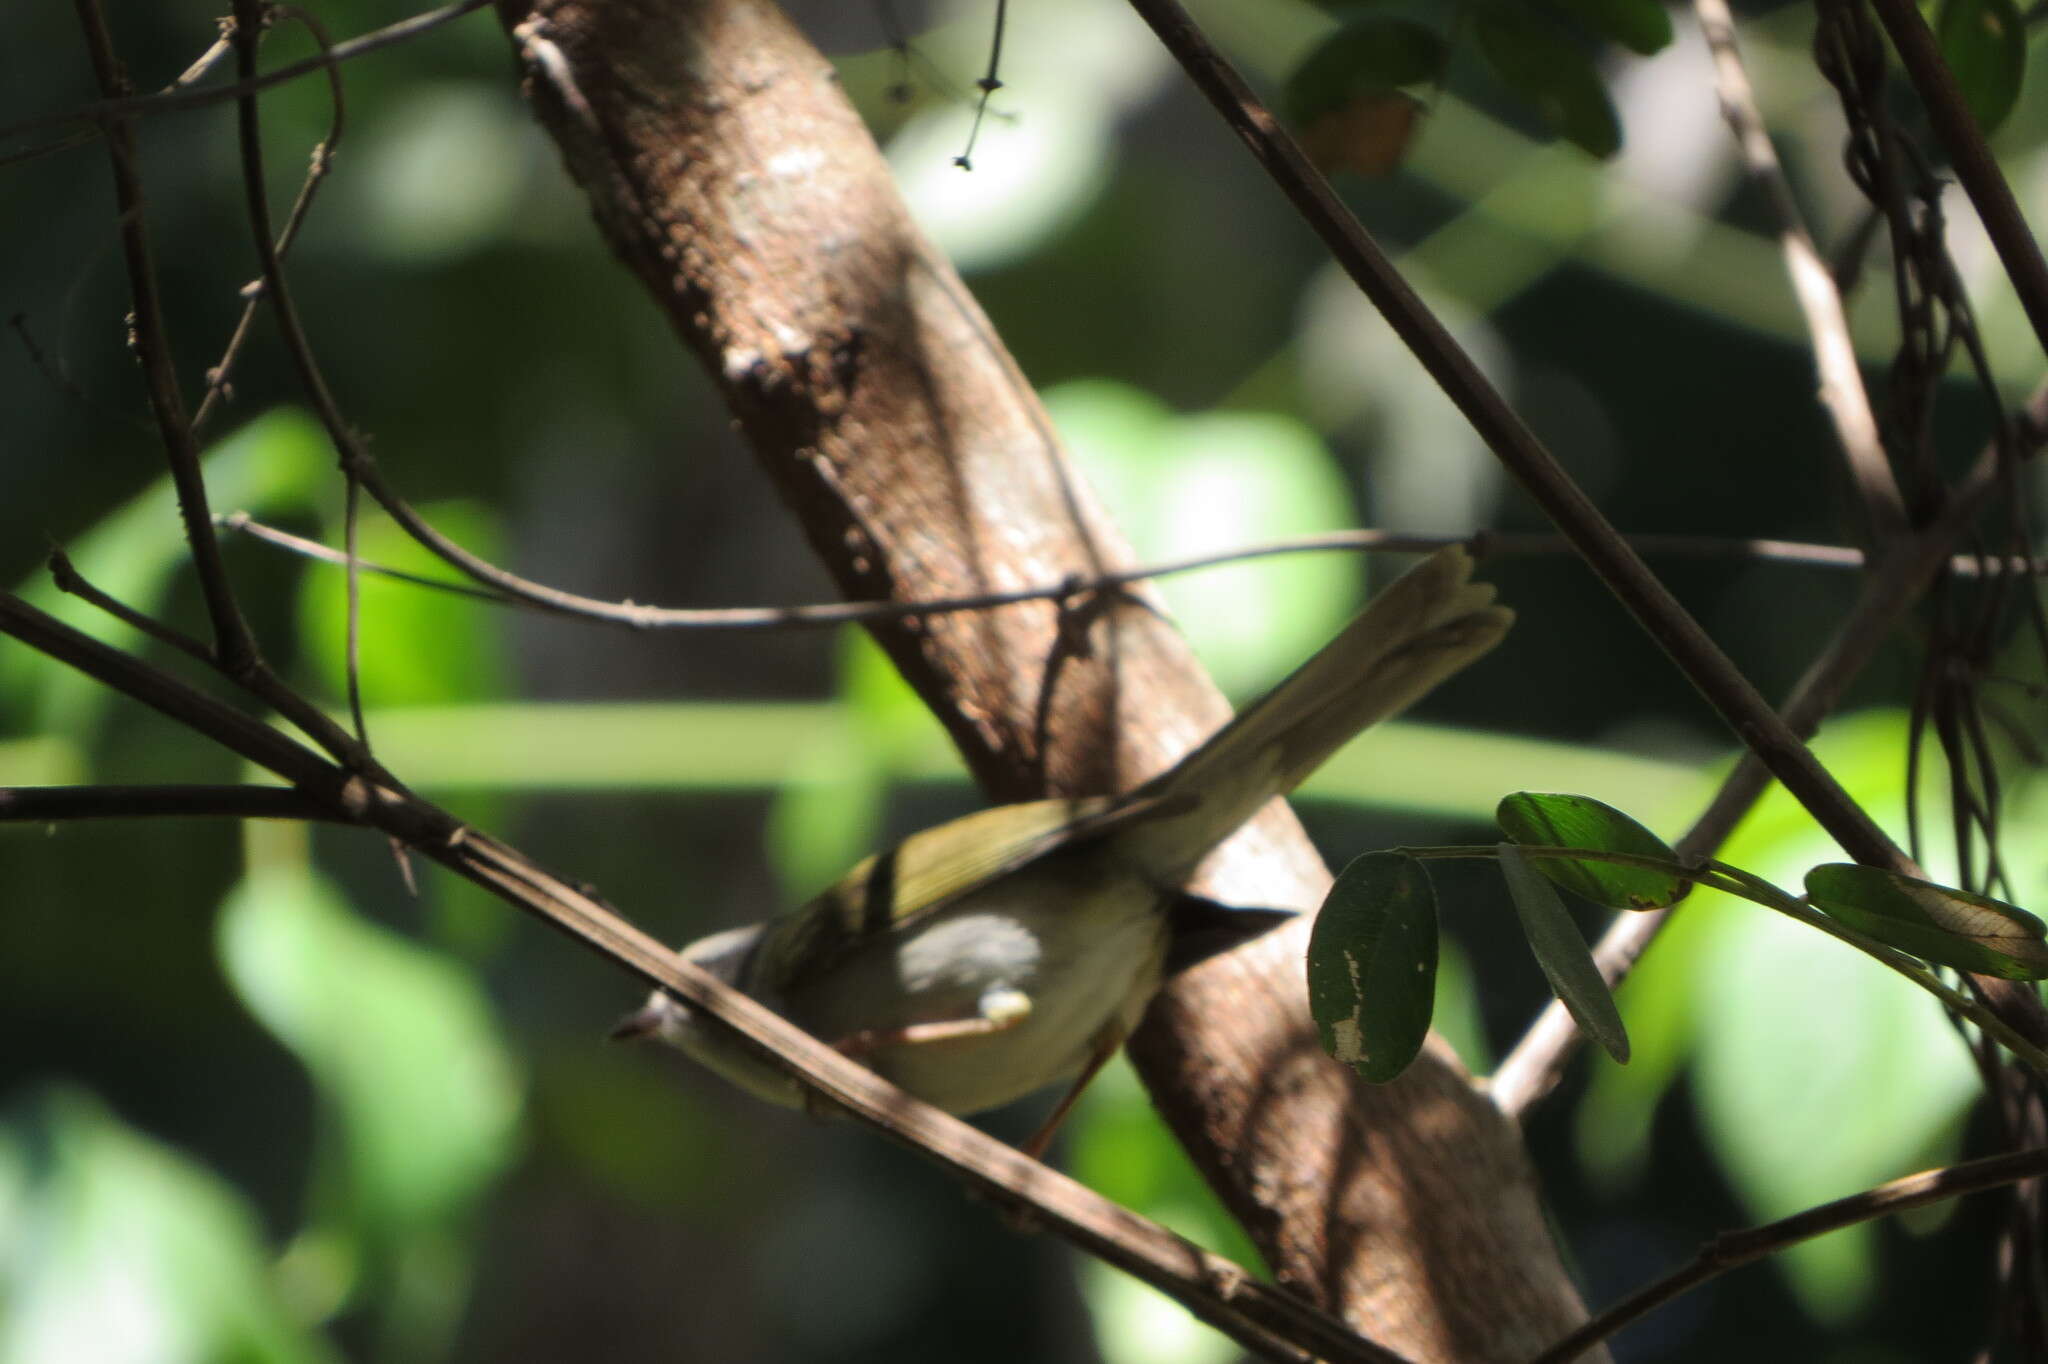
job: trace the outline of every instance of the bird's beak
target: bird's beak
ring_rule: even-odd
[[[664,1012],[658,1002],[651,1002],[644,1007],[620,1020],[610,1031],[608,1035],[611,1040],[626,1041],[641,1039],[655,1034],[659,1029]]]

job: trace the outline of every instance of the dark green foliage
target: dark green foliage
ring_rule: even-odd
[[[1676,853],[1632,818],[1590,797],[1522,792],[1503,798],[1495,814],[1500,827],[1514,842],[1524,845],[1583,848],[1675,861]],[[1684,895],[1690,883],[1670,873],[1633,866],[1549,857],[1531,859],[1538,870],[1557,884],[1590,901],[1611,908],[1641,910],[1666,907]]]
[[[1884,869],[1853,864],[1829,864],[1814,868],[1806,877],[1807,895],[1816,908],[1872,938],[1932,962],[1977,973],[2012,979],[2048,978],[2048,950],[2042,921],[2024,910],[1995,899],[1900,875]]]
[[[1370,1082],[1386,1082],[1398,1076],[1419,1053],[1431,1021],[1439,956],[1435,893],[1422,863],[1402,852],[1385,850],[1356,858],[1341,872],[1325,901],[1313,929],[1306,961],[1310,1007],[1325,1049]]]

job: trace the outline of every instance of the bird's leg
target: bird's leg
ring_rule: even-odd
[[[1023,1023],[1033,1010],[1029,996],[1018,990],[1005,988],[988,991],[978,1002],[974,1014],[960,1018],[925,1021],[891,1028],[862,1030],[833,1040],[829,1045],[850,1059],[862,1061],[884,1048],[970,1039],[1004,1032]],[[811,1098],[807,1096],[806,1108],[811,1108]]]
[[[979,1000],[974,1014],[962,1018],[927,1021],[892,1028],[863,1030],[835,1040],[831,1045],[851,1059],[861,1059],[885,1047],[959,1040],[1003,1032],[1024,1022],[1033,1010],[1030,998],[1022,992],[1012,989],[990,990]]]
[[[1034,1159],[1041,1159],[1052,1138],[1087,1086],[1116,1052],[1122,1041],[1122,1031],[1112,1029],[1104,1032],[1080,1073],[1043,1124],[1020,1149]]]

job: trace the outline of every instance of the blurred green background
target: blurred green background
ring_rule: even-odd
[[[385,845],[344,831],[172,821],[0,828],[0,1343],[1,1362],[279,1360],[1208,1360],[1232,1351],[1173,1307],[1043,1238],[1017,1236],[931,1171],[863,1133],[751,1103],[673,1057],[601,1040],[640,992],[615,971],[430,868],[412,895]],[[999,99],[968,176],[956,170],[993,13],[986,2],[902,9],[918,34],[909,105],[887,97],[903,73],[874,10],[819,2],[802,10],[884,140],[920,217],[961,266],[1142,553],[1160,557],[1326,527],[1541,529],[1540,520],[1115,0],[1044,0],[1012,9]],[[710,605],[826,600],[831,589],[660,318],[610,260],[518,94],[507,43],[484,13],[348,68],[349,132],[290,269],[331,382],[393,482],[457,540],[534,578],[611,599]],[[1683,13],[1673,48],[1608,70],[1629,142],[1609,165],[1545,141],[1521,107],[1457,72],[1399,176],[1342,188],[1533,424],[1624,529],[1839,539],[1842,511],[1807,354],[1758,201],[1738,181],[1699,43]],[[408,780],[679,942],[793,902],[880,841],[976,805],[936,727],[858,635],[629,635],[366,582],[364,692],[379,754]],[[1588,1057],[1528,1128],[1560,1234],[1588,1297],[1605,1303],[1723,1228],[1789,1212],[1969,1149],[1973,1074],[1946,1025],[1883,972],[1744,906],[1701,901],[1621,994],[1637,1057],[1626,1070]],[[1583,791],[1676,836],[1731,756],[1706,709],[1572,560],[1490,562],[1523,624],[1495,658],[1331,765],[1300,803],[1331,859],[1394,843],[1483,839],[1494,799],[1513,788]],[[0,352],[0,577],[94,633],[164,656],[50,590],[38,564],[52,543],[123,599],[196,627],[198,601],[121,330],[126,295],[103,156],[94,145],[6,167],[4,307],[23,329]],[[1989,1212],[1970,1207],[1838,1235],[1697,1292],[1621,1338],[1618,1359],[1876,1361],[1963,1358],[1985,1331]],[[150,218],[188,392],[216,359],[253,266],[225,108],[145,123]],[[242,778],[209,745],[0,640],[0,784]],[[1203,656],[1241,698],[1309,652],[1393,566],[1332,555],[1216,570],[1165,585]],[[340,481],[263,320],[208,442],[214,505],[338,542]],[[1668,580],[1768,694],[1782,694],[1853,595],[1850,576],[1733,561],[1669,562]],[[1245,1255],[1120,1067],[1094,1088],[1056,1157],[1085,1181],[1229,1254]],[[1543,1001],[1496,881],[1470,868],[1440,877],[1452,937],[1439,1022],[1482,1070]],[[1748,15],[1751,63],[1824,242],[1855,214],[1836,167],[1840,117],[1804,58],[1805,10]],[[318,697],[341,696],[339,576],[233,539],[228,557],[271,658]],[[1818,745],[1839,776],[1896,828],[1912,656],[1889,653]],[[69,7],[34,5],[0,51],[0,123],[93,96]],[[1208,0],[1196,10],[1256,78],[1275,84],[1332,20],[1294,0]],[[170,81],[212,37],[215,6],[113,3],[115,37],[144,89]],[[2032,382],[2040,356],[1963,211],[1956,240],[2009,399]],[[1830,849],[1796,807],[1775,798],[1745,825],[1730,858],[1789,883]],[[328,120],[324,86],[307,80],[264,100],[279,197]],[[2048,105],[2034,80],[1997,144],[2024,199],[2041,190]],[[1958,386],[1938,417],[1945,457],[1966,459],[1987,431],[1988,406]],[[1854,306],[1859,345],[1880,370],[1895,337],[1885,293],[1869,287]],[[339,37],[405,16],[399,0],[329,0],[318,11]],[[2047,854],[2025,837],[2006,850],[2027,902],[2041,908]],[[386,522],[367,519],[366,556],[428,567]],[[2042,828],[2044,787],[2015,780],[2011,827]],[[287,25],[269,60],[311,50]],[[1015,1139],[1029,1110],[991,1120]]]

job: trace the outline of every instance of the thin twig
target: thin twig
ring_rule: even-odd
[[[1910,0],[1870,0],[1871,7],[1886,31],[2009,278],[2044,352],[2048,354],[2048,268],[2032,228],[2027,223],[1925,21]]]
[[[142,633],[209,665],[214,663],[214,653],[204,642],[119,601],[87,581],[77,570],[67,554],[62,549],[53,549],[47,557],[47,566],[55,586],[61,591],[75,596]]]
[[[206,89],[176,89],[144,95],[126,92],[85,106],[0,125],[0,140],[77,123],[109,126],[127,118],[207,107],[266,90],[407,40],[487,6],[492,0],[459,0],[451,5],[422,13],[335,45],[331,50],[244,82]]]
[[[88,144],[101,135],[97,126],[74,132],[42,144],[0,156],[0,169]],[[164,89],[168,92],[184,88],[202,78],[229,50],[225,38],[218,38],[182,74]]]
[[[2032,1148],[1904,1177],[1771,1223],[1715,1236],[1692,1262],[1590,1320],[1538,1356],[1531,1364],[1568,1364],[1604,1340],[1668,1302],[1719,1275],[1827,1233],[1938,1202],[1982,1192],[2048,1174],[2048,1148]]]
[[[329,65],[327,69],[332,113],[328,133],[311,150],[307,172],[274,247],[280,262],[287,255],[338,152],[345,128],[346,103],[339,65]],[[261,281],[247,290],[243,308],[219,361],[207,372],[207,391],[192,422],[195,431],[203,430],[211,417],[229,395],[233,369],[261,302]],[[324,25],[311,13],[296,5],[272,5],[271,12],[294,19],[306,27],[324,53],[333,49]]]
[[[360,443],[342,415],[318,365],[284,277],[278,239],[272,230],[262,145],[259,95],[252,92],[237,100],[237,126],[246,205],[261,270],[264,293],[275,312],[282,338],[316,413],[339,451],[346,485],[346,521],[348,576],[345,658],[345,686],[357,750],[369,753],[359,684],[358,581],[354,559]],[[234,0],[235,25],[231,35],[242,84],[255,80],[265,11],[262,0]],[[341,110],[338,73],[333,73],[338,127]],[[299,198],[303,205],[313,180]]]
[[[364,573],[506,607],[529,607],[634,629],[798,629],[985,610],[1032,601],[1056,600],[1126,586],[1142,581],[1285,555],[1325,552],[1425,553],[1453,544],[1464,544],[1476,558],[1555,555],[1573,552],[1570,543],[1554,534],[1481,530],[1466,534],[1361,529],[1286,537],[1235,549],[1000,593],[925,601],[831,603],[785,607],[671,608],[589,598],[536,584],[494,567],[499,578],[524,585],[519,594],[431,577],[362,559],[356,565]],[[1862,551],[1851,547],[1791,541],[1653,533],[1628,537],[1642,555],[1766,562],[1837,570],[1861,568],[1867,560]],[[345,567],[347,554],[264,523],[239,510],[216,520],[221,529],[242,533],[294,555]],[[1947,570],[1958,576],[2048,575],[2048,559],[1952,555]]]
[[[608,908],[509,847],[402,790],[350,773],[314,751],[134,657],[100,643],[11,595],[0,595],[0,631],[153,708],[289,782],[337,819],[374,827],[555,927],[641,979],[731,1028],[742,1042],[787,1070],[830,1111],[843,1111],[945,1168],[989,1199],[1148,1283],[1264,1358],[1297,1361],[1310,1357],[1361,1364],[1401,1364],[1401,1357],[1370,1342],[1293,1293],[1268,1284],[904,1092],[748,997],[690,965]]]
[[[355,823],[291,786],[196,785],[0,787],[0,822],[52,823],[114,818],[217,817]]]
[[[189,423],[171,352],[146,223],[135,137],[127,119],[115,115],[106,125],[105,138],[113,173],[121,236],[133,303],[132,344],[144,373],[148,395],[171,471],[184,528],[212,628],[214,658],[232,674],[246,670],[257,657],[255,642],[236,602],[213,529],[196,440]],[[98,0],[74,0],[101,91],[117,99],[129,92],[128,79],[116,55]]]
[[[109,124],[106,136],[121,216],[121,237],[134,301],[132,345],[143,369],[153,414],[171,471],[177,504],[213,629],[212,662],[225,676],[267,703],[350,766],[394,780],[377,768],[362,744],[277,678],[263,658],[236,600],[220,552],[201,469],[197,441],[187,416],[168,338],[144,214],[138,161],[132,126],[118,118]],[[115,54],[98,0],[74,0],[102,89],[117,92],[128,89],[126,76]]]
[[[1906,525],[1903,498],[1888,461],[1833,275],[1819,254],[1773,146],[1738,47],[1733,17],[1725,0],[1694,0],[1694,8],[1714,60],[1721,109],[1735,136],[1751,179],[1763,190],[1778,220],[1778,235],[1793,290],[1810,334],[1822,403],[1830,417],[1852,486],[1857,490],[1864,515],[1867,544],[1883,547]]]

